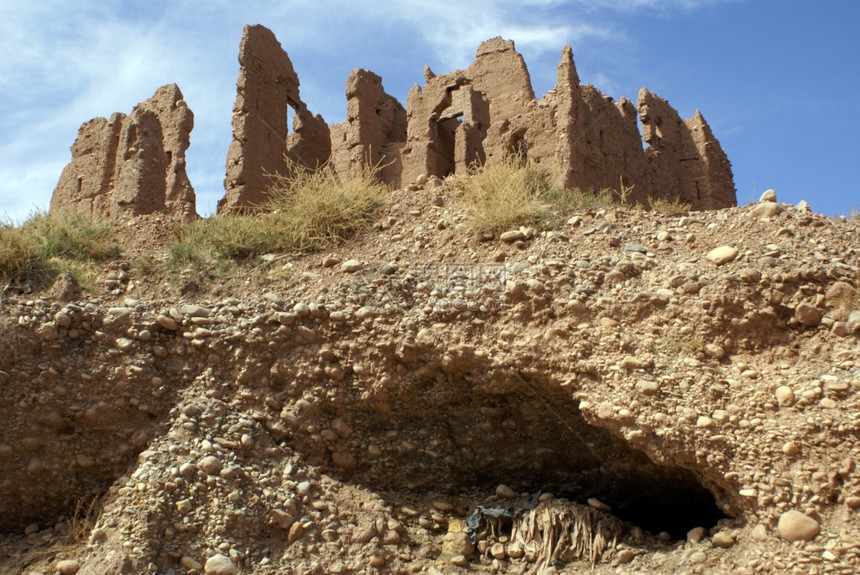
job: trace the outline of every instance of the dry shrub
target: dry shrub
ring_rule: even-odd
[[[309,252],[344,241],[371,223],[376,209],[383,203],[389,189],[378,181],[379,166],[369,166],[356,175],[339,176],[327,165],[315,170],[309,170],[288,159],[285,173],[268,174],[271,183],[268,193],[270,200],[256,213],[230,214],[178,224],[175,230],[179,241],[171,246],[169,264],[173,268],[185,267],[198,276],[198,281],[226,275],[235,268],[234,259],[252,257],[274,252]]]
[[[12,320],[10,316],[3,314],[0,318],[0,366],[9,366],[13,364],[15,358],[21,350],[22,342],[22,337],[17,328],[17,323]]]
[[[56,212],[48,213],[43,211],[33,214],[22,226],[22,230],[32,236],[37,243],[41,254],[47,258],[59,257],[81,261],[106,259],[118,256],[119,250],[113,239],[115,229],[113,223],[85,213],[67,212]]]
[[[617,198],[615,192],[611,189],[584,191],[579,189],[553,188],[545,196],[554,209],[562,213],[595,209],[628,208],[632,207]]]
[[[0,277],[7,281],[28,274],[33,268],[38,256],[36,244],[31,235],[26,233],[22,230],[4,222],[0,227]]]
[[[113,224],[87,214],[58,212],[54,213],[40,211],[33,213],[19,228],[8,224],[0,224],[0,276],[6,283],[15,280],[42,285],[46,284],[60,271],[69,271],[74,279],[84,285],[88,283],[85,278],[93,273],[96,261],[118,256],[119,250],[113,240],[114,228]]]
[[[288,161],[286,173],[269,175],[272,181],[268,194],[271,199],[267,207],[273,212],[269,216],[272,235],[279,235],[287,241],[281,248],[303,251],[312,251],[328,245],[346,240],[372,222],[375,211],[383,202],[389,190],[378,178],[381,166],[367,165],[359,172],[344,177],[337,175],[330,166],[325,165],[315,170],[309,170],[295,162]]]
[[[667,216],[674,217],[688,215],[691,209],[691,204],[684,202],[678,197],[677,197],[672,200],[661,198],[648,198],[649,205],[652,210]]]
[[[11,573],[47,572],[48,565],[59,559],[66,557],[73,557],[79,554],[82,546],[88,542],[90,534],[95,525],[102,511],[104,500],[104,495],[88,495],[77,500],[73,511],[66,524],[67,530],[63,538],[45,547],[34,549],[15,559],[7,566],[0,566],[0,575],[4,575],[4,567]]]
[[[626,206],[617,200],[613,191],[608,189],[597,192],[566,188],[560,184],[562,178],[558,173],[543,171],[520,156],[515,155],[507,158],[501,163],[475,167],[466,175],[456,176],[451,179],[457,203],[465,210],[471,230],[477,234],[492,235],[523,225],[538,224],[548,227],[555,225],[563,214],[574,211]]]
[[[478,234],[496,234],[510,229],[516,226],[537,223],[548,214],[550,207],[546,197],[552,186],[547,176],[539,171],[534,165],[515,155],[507,158],[502,163],[474,167],[468,174],[452,178],[451,183],[455,190],[457,201],[466,212],[470,228]]]

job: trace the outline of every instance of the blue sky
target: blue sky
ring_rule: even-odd
[[[439,74],[469,65],[480,42],[495,35],[513,39],[526,60],[538,97],[553,87],[562,47],[571,43],[580,78],[613,97],[635,98],[642,85],[664,97],[687,118],[700,109],[732,161],[740,205],[757,198],[765,189],[774,188],[781,202],[809,201],[814,211],[837,216],[860,209],[860,176],[854,171],[860,163],[860,33],[860,0],[596,0],[472,0],[469,4],[447,0],[298,0],[284,1],[186,0],[135,2],[112,0],[0,2],[0,217],[20,223],[33,209],[47,207],[80,125],[91,118],[129,111],[163,84],[177,82],[196,118],[186,165],[197,194],[198,213],[210,214],[223,194],[224,161],[230,140],[230,120],[238,71],[237,52],[243,24],[262,24],[272,29],[289,55],[300,78],[302,99],[331,124],[345,119],[344,84],[351,69],[361,66],[382,76],[385,89],[403,102],[411,85],[422,82],[425,63]]]

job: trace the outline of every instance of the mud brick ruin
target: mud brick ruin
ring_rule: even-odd
[[[185,153],[194,121],[193,114],[186,104],[178,86],[171,84],[158,89],[152,97],[135,107],[129,116],[117,112],[108,119],[96,118],[83,124],[72,148],[72,160],[64,169],[52,197],[51,210],[81,211],[113,219],[124,216],[163,213],[176,220],[187,220],[196,217],[194,191],[186,172]]]
[[[566,186],[589,190],[615,189],[628,202],[647,205],[650,198],[684,201],[697,210],[722,208],[737,205],[730,161],[700,112],[686,120],[664,99],[642,88],[636,105],[625,97],[616,101],[589,84],[581,85],[570,46],[563,48],[555,87],[538,101],[525,63],[512,41],[496,38],[482,42],[470,67],[438,76],[425,67],[425,85],[410,89],[406,108],[384,91],[381,78],[368,70],[354,69],[346,83],[347,121],[330,126],[300,99],[298,74],[273,33],[261,25],[245,26],[239,50],[240,70],[232,119],[233,137],[226,160],[225,196],[218,204],[218,214],[259,209],[267,200],[268,175],[285,169],[285,156],[311,169],[327,164],[340,174],[354,173],[370,165],[381,167],[380,179],[396,188],[407,186],[423,175],[443,178],[481,164],[491,165],[515,154],[561,175]],[[154,97],[138,106],[128,118],[115,114],[110,121],[101,118],[85,123],[72,149],[73,157],[54,192],[51,208],[85,210],[111,217],[160,211],[175,219],[194,217],[194,194],[184,170],[184,155],[193,118],[175,85],[160,88]],[[294,110],[292,130],[288,124],[289,109]]]

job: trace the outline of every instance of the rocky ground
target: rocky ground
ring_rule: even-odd
[[[479,240],[467,232],[442,183],[432,181],[422,189],[394,192],[375,229],[325,255],[263,257],[263,264],[210,285],[198,274],[171,274],[131,263],[166,256],[171,226],[157,218],[127,221],[118,237],[124,256],[104,268],[96,293],[82,295],[61,281],[45,293],[5,293],[0,306],[0,573],[344,573],[856,573],[860,568],[858,433],[860,429],[860,225],[774,202],[677,217],[614,207],[567,214],[553,231],[513,230],[500,238]]]

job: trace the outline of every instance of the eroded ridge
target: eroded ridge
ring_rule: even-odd
[[[0,305],[0,490],[2,561],[44,572],[75,564],[79,573],[128,572],[215,572],[290,573],[531,572],[536,569],[673,572],[855,572],[860,557],[858,447],[860,396],[857,225],[778,203],[771,191],[756,205],[675,217],[621,207],[582,209],[550,231],[525,230],[516,239],[479,241],[457,230],[466,217],[433,178],[415,190],[395,190],[382,208],[377,229],[327,253],[276,259],[256,278],[236,277],[193,299],[178,283],[121,261],[109,264],[95,294],[66,304],[43,294],[5,294]],[[166,249],[152,244],[171,224],[140,218],[121,230],[128,249]],[[98,495],[98,503],[89,516],[75,511]],[[467,521],[482,509],[474,530]]]

